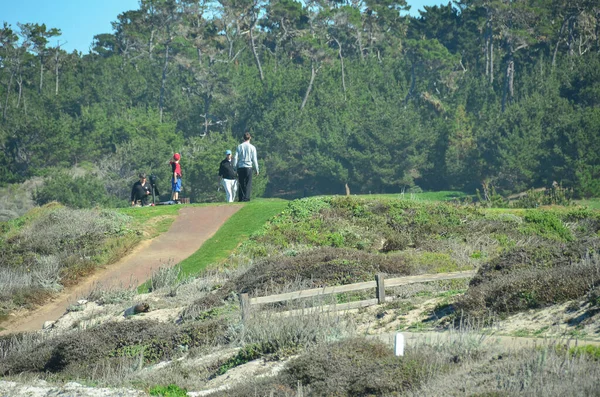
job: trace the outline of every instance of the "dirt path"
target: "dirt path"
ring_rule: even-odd
[[[164,264],[175,265],[192,254],[209,238],[219,229],[228,218],[241,208],[241,204],[200,207],[182,207],[178,216],[171,226],[168,231],[151,240],[142,241],[131,253],[119,261],[100,270],[81,283],[64,291],[52,301],[41,307],[3,325],[5,329],[0,331],[0,335],[18,332],[40,330],[46,321],[55,321],[64,314],[67,308],[78,300],[88,296],[89,292],[98,284],[106,288],[117,286],[139,285],[149,278],[154,271]]]

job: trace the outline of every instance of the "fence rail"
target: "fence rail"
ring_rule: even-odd
[[[386,302],[385,292],[385,288],[389,288],[416,283],[444,280],[467,278],[472,277],[476,271],[464,271],[450,273],[430,274],[393,278],[386,280],[383,274],[376,275],[375,281],[357,283],[344,285],[310,289],[260,297],[249,298],[248,294],[244,293],[239,295],[240,302],[242,313],[242,318],[246,318],[252,306],[270,303],[274,303],[305,298],[357,291],[374,288],[376,289],[376,297],[372,299],[336,305],[329,305],[327,310],[346,310],[350,308],[364,307]],[[305,310],[294,310],[289,312],[305,312]]]

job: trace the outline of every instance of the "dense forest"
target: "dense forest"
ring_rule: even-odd
[[[98,203],[125,203],[137,172],[156,173],[162,190],[168,190],[169,159],[174,152],[181,152],[185,195],[196,201],[223,200],[217,189],[217,170],[225,148],[234,149],[244,131],[250,131],[259,154],[261,174],[255,181],[257,195],[289,197],[343,192],[346,183],[353,193],[393,193],[411,189],[473,191],[483,185],[507,193],[559,183],[581,197],[600,195],[600,4],[594,0],[463,0],[444,6],[426,7],[417,18],[409,15],[405,0],[140,0],[139,8],[117,15],[111,33],[96,34],[88,54],[64,52],[56,42],[61,28],[37,24],[5,24],[0,32],[0,186],[44,176],[47,186],[35,194],[40,203],[75,188],[80,196],[93,195]]]

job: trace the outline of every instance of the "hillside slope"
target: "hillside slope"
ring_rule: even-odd
[[[206,207],[185,207],[181,208],[179,215],[166,233],[150,240],[144,240],[127,255],[117,262],[105,267],[76,285],[68,288],[50,302],[35,310],[24,315],[17,314],[4,325],[4,330],[0,331],[0,335],[18,332],[33,331],[41,329],[44,323],[55,321],[64,314],[71,305],[88,296],[93,289],[98,287],[107,289],[140,285],[151,277],[152,273],[163,266],[173,266],[197,251],[200,246],[217,231],[230,216],[240,209],[242,205],[222,205]]]

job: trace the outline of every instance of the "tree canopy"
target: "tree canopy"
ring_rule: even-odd
[[[342,193],[346,183],[354,193],[394,193],[408,188],[473,190],[485,182],[506,193],[558,182],[582,196],[600,196],[600,5],[590,0],[464,0],[427,8],[417,17],[409,17],[405,0],[270,0],[140,0],[139,8],[116,16],[112,32],[98,32],[88,54],[68,53],[53,43],[61,28],[37,24],[3,25],[0,31],[0,184],[15,183],[87,163],[96,183],[101,180],[108,194],[123,199],[139,171],[156,173],[167,191],[169,157],[175,152],[182,153],[184,192],[194,200],[221,200],[216,191],[218,164],[225,149],[234,149],[244,131],[250,131],[266,172],[261,172],[260,193],[268,196]]]

